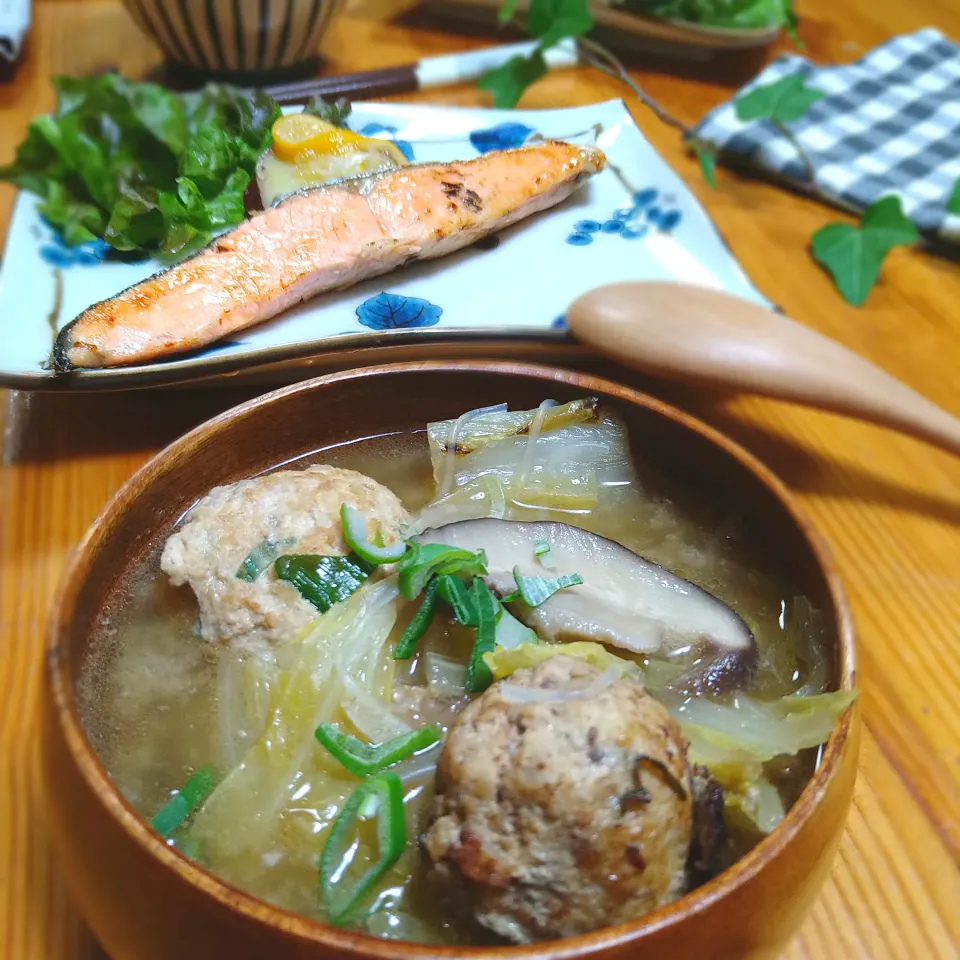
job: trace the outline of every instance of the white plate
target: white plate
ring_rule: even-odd
[[[33,196],[20,193],[11,220],[0,277],[0,385],[30,389],[127,388],[207,379],[271,365],[290,380],[304,375],[304,368],[376,351],[378,362],[397,347],[407,356],[421,346],[420,357],[507,343],[561,346],[567,338],[562,319],[566,306],[581,293],[605,283],[669,278],[721,289],[764,304],[696,200],[640,133],[622,102],[612,101],[591,106],[551,111],[499,111],[396,104],[355,103],[349,124],[356,130],[395,139],[419,161],[467,160],[491,148],[516,146],[535,136],[599,145],[607,155],[609,166],[563,204],[505,230],[490,241],[438,260],[423,262],[318,299],[183,358],[140,366],[56,374],[48,366],[54,333],[91,304],[110,297],[160,269],[155,262],[126,263],[111,261],[99,243],[66,249],[37,213]]]

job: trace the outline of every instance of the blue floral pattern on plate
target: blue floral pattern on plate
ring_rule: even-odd
[[[102,239],[74,246],[70,246],[65,243],[58,232],[53,231],[49,240],[41,246],[39,252],[42,259],[51,266],[64,269],[74,266],[96,266],[107,258],[112,249]]]
[[[631,206],[616,210],[610,218],[604,221],[582,220],[576,222],[571,233],[566,238],[567,243],[574,246],[588,246],[598,234],[618,235],[625,239],[642,239],[653,231],[663,233],[671,232],[682,220],[682,213],[673,207],[669,198],[661,196],[658,189],[650,187],[636,192],[633,196]]]
[[[443,312],[442,308],[424,299],[382,292],[376,296],[369,298],[356,308],[356,314],[361,324],[375,330],[403,329],[429,327],[437,324]]]
[[[472,131],[469,136],[471,144],[479,153],[483,154],[495,150],[515,148],[524,144],[536,130],[523,124],[515,122],[505,122],[491,127]]]
[[[409,142],[396,138],[398,128],[373,122],[367,124],[357,131],[360,135],[368,137],[389,140],[395,144],[408,162],[413,162],[415,158],[413,148]]]

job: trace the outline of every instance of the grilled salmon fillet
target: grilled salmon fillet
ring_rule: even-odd
[[[330,185],[291,197],[224,234],[198,254],[86,310],[58,334],[52,359],[57,370],[139,364],[189,351],[277,315],[304,300],[388,272],[409,261],[443,256],[532,214],[562,202],[585,178],[603,169],[605,157],[598,149],[548,141],[531,146],[488,153],[471,161],[411,166],[383,175]]]

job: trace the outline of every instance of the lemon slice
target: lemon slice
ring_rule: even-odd
[[[300,113],[283,116],[277,119],[272,128],[272,149],[277,158],[292,163],[298,154],[313,140],[336,129],[333,125],[311,114]]]
[[[365,137],[344,128],[336,128],[320,133],[311,138],[300,143],[299,150],[294,159],[297,164],[304,163],[325,155],[344,157],[357,153],[378,153],[386,155],[398,166],[405,165],[406,160],[395,144],[388,141]]]

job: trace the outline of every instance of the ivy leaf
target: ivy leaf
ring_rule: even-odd
[[[960,179],[958,179],[954,186],[953,190],[947,201],[946,208],[949,213],[953,214],[960,215]]]
[[[710,145],[698,140],[694,140],[691,145],[696,156],[704,179],[711,188],[716,188],[715,171],[717,159],[715,150]]]
[[[899,196],[891,195],[879,199],[865,211],[859,225],[838,223],[827,225],[814,234],[811,245],[814,258],[827,269],[844,299],[856,306],[862,305],[876,281],[884,259],[893,248],[914,243],[919,236],[916,226],[905,216]]]
[[[314,95],[308,101],[302,113],[316,116],[336,127],[347,127],[346,121],[352,110],[352,103],[345,98],[339,98],[333,101],[328,101],[319,95]]]
[[[526,19],[526,28],[531,35],[540,39],[541,49],[545,49],[568,37],[577,37],[591,30],[593,26],[593,21],[588,9],[588,0],[531,0]]]
[[[811,105],[826,96],[823,92],[807,86],[804,78],[799,74],[793,73],[771,84],[763,85],[737,97],[734,102],[736,115],[742,122],[765,119],[782,124],[792,122],[803,116]]]
[[[479,88],[487,90],[493,94],[494,106],[498,108],[510,108],[514,107],[527,87],[547,74],[547,66],[539,49],[528,57],[518,55],[513,57],[500,66],[485,73],[476,83]]]
[[[504,0],[497,13],[498,23],[505,24],[511,20],[515,12],[519,0]]]
[[[576,37],[592,29],[593,22],[588,9],[588,0],[531,0],[526,17],[526,31],[540,41],[536,49],[529,57],[515,56],[499,67],[487,72],[477,81],[476,86],[493,94],[495,108],[513,108],[526,89],[548,73],[542,52],[569,37]],[[517,0],[504,0],[498,11],[498,20],[504,24],[513,18],[517,5]]]
[[[799,22],[799,18],[791,5],[788,5],[785,12],[785,17],[784,30],[792,44],[798,49],[802,50],[806,49],[806,44],[800,37],[798,32]]]

